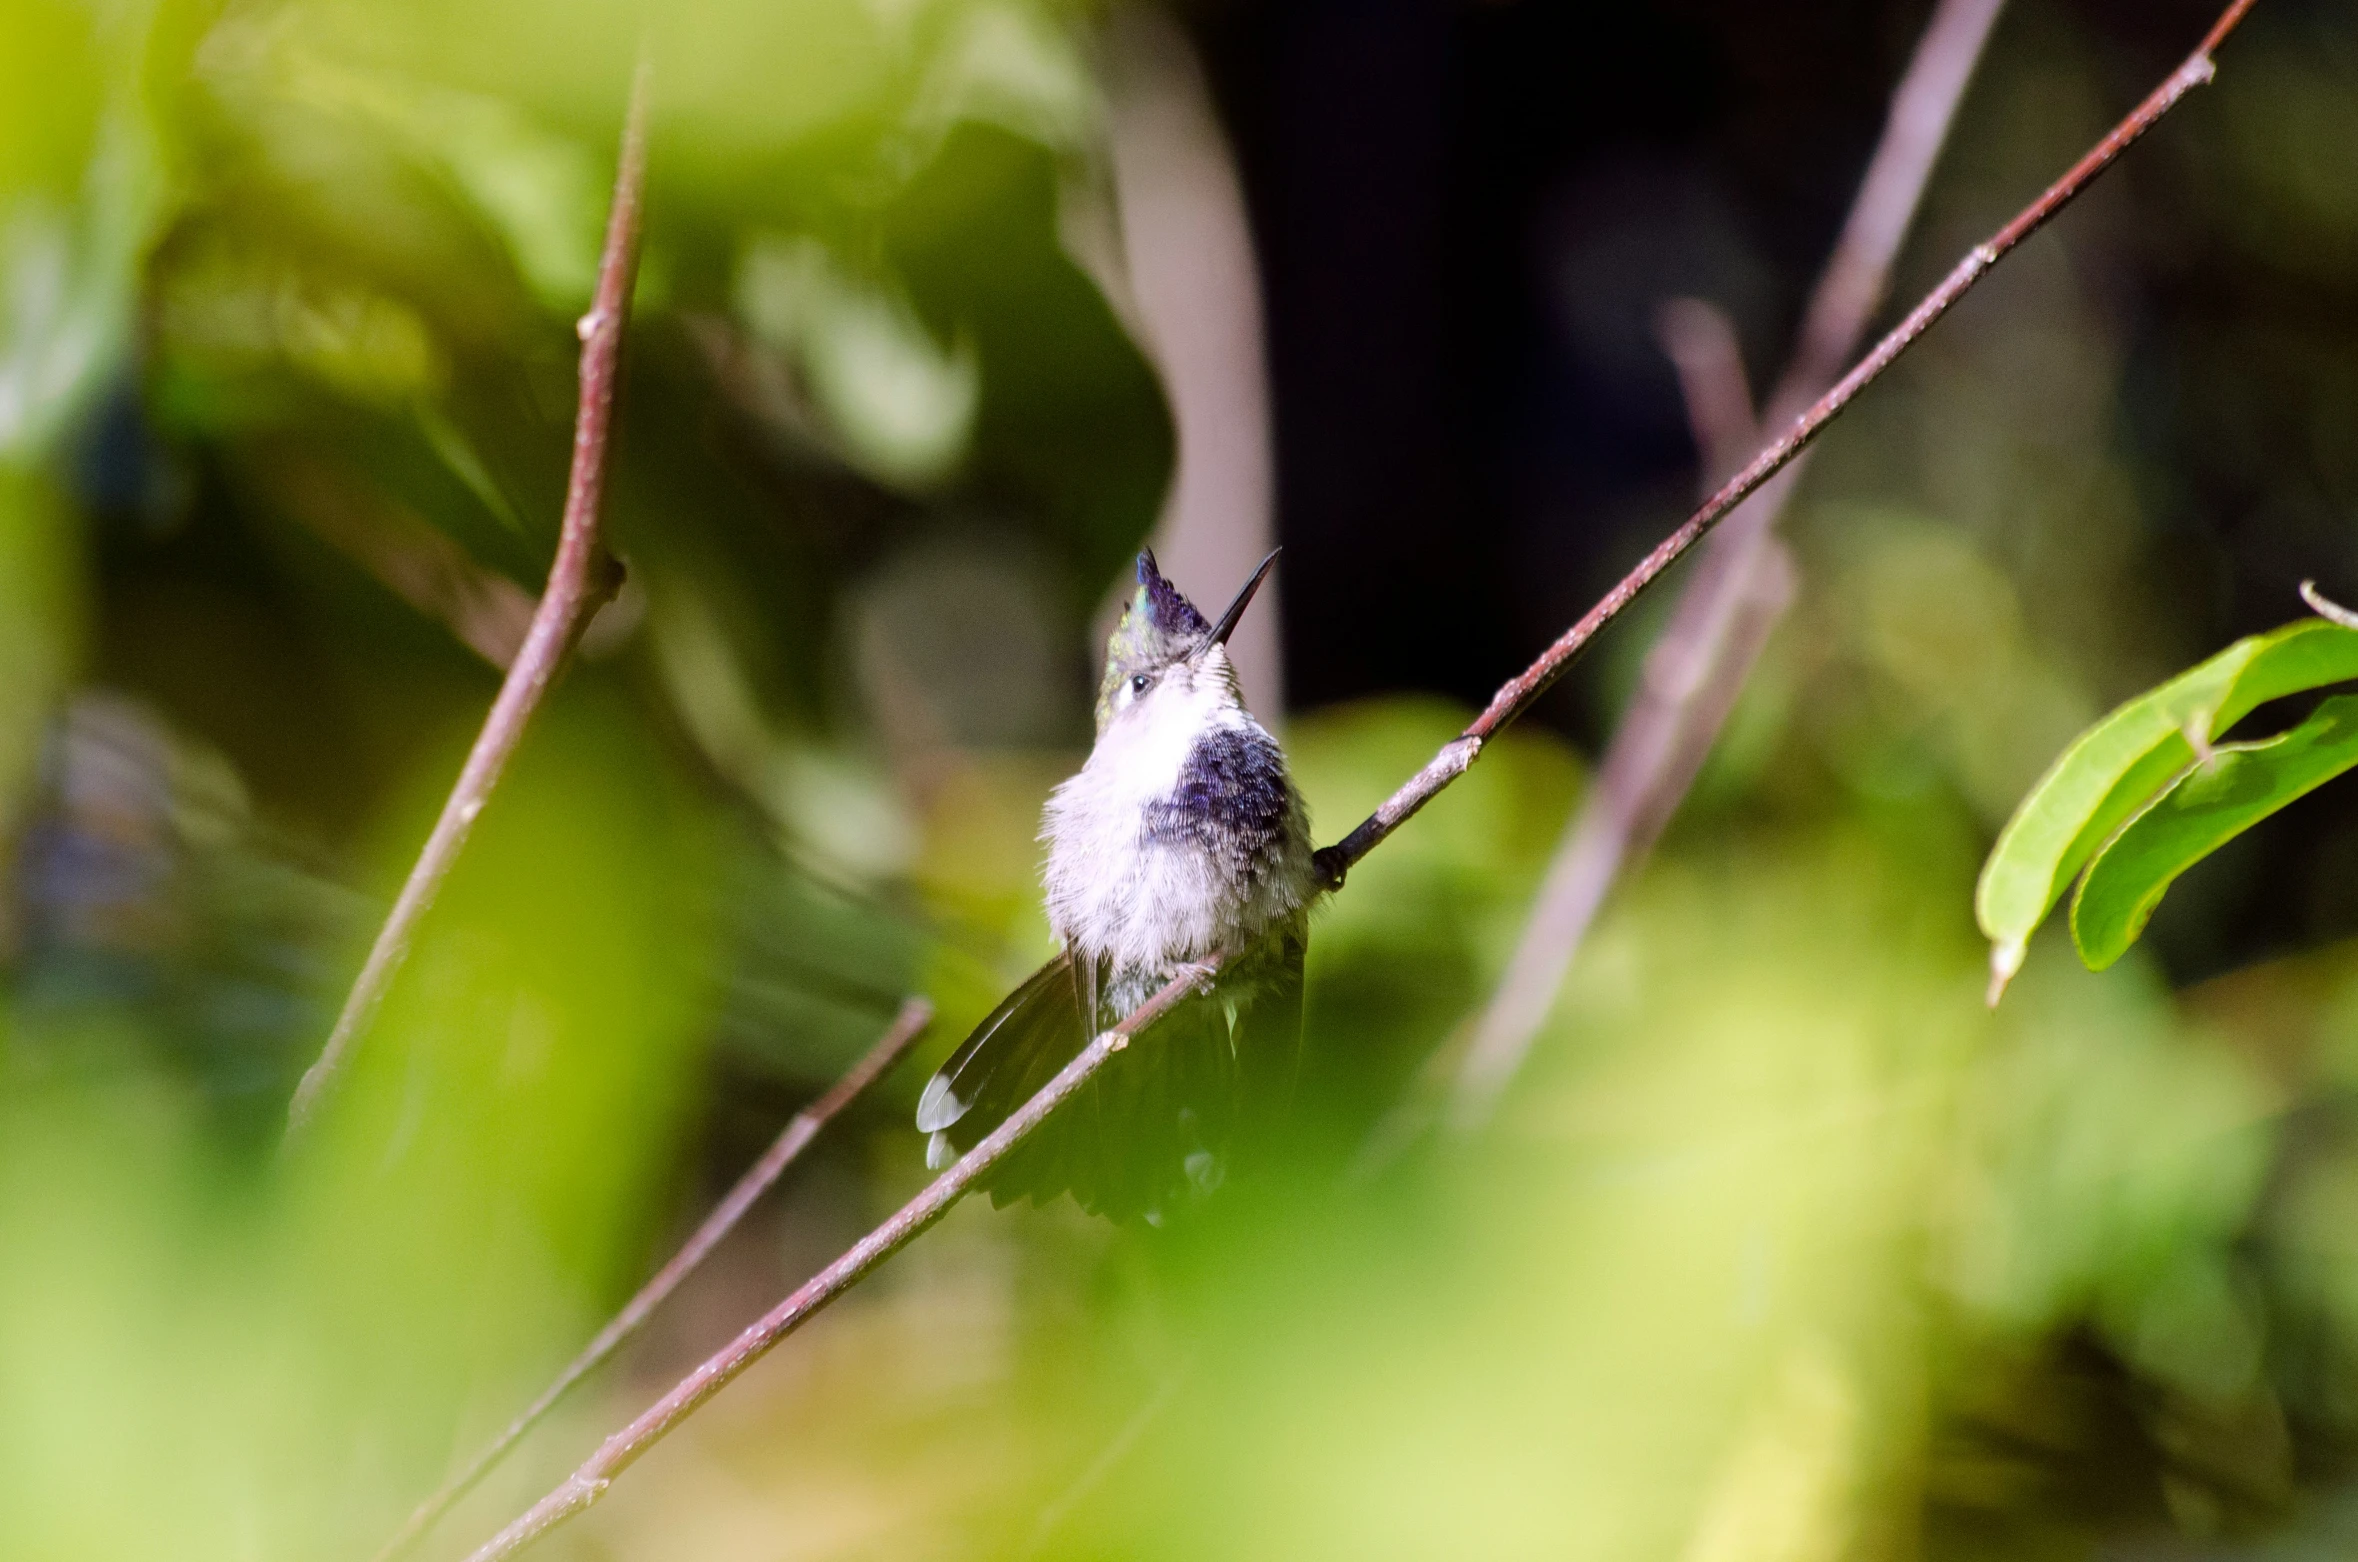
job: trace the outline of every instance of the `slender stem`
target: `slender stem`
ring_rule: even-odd
[[[1077,1477],[1056,1498],[1040,1510],[1025,1546],[1016,1558],[1020,1562],[1043,1554],[1069,1515],[1126,1460],[1162,1416],[1172,1407],[1197,1366],[1192,1356],[1173,1369],[1150,1396],[1099,1450]]]
[[[934,1016],[931,1003],[914,997],[906,1001],[882,1037],[829,1090],[798,1112],[760,1158],[745,1172],[677,1252],[522,1412],[461,1471],[420,1504],[373,1561],[390,1562],[408,1552],[449,1510],[481,1481],[576,1385],[637,1334],[653,1311],[701,1264],[830,1121],[894,1067],[923,1034]]]
[[[2317,590],[2314,581],[2304,580],[2297,589],[2302,600],[2318,615],[2344,628],[2358,629],[2358,614],[2326,598]]]
[[[2253,0],[2234,0],[2196,52],[2058,181],[1983,244],[1977,246],[1858,363],[1638,564],[1524,672],[1502,686],[1478,718],[1344,839],[1317,854],[1328,887],[1338,886],[1349,869],[1470,766],[1486,741],[1529,708],[1597,635],[1730,512],[1796,459],[1819,434],[2011,251],[2047,223],[2191,91],[2213,79],[2211,52],[2249,9]]]
[[[1794,590],[1791,558],[1772,533],[1802,474],[1806,458],[1796,461],[1746,501],[1712,540],[1647,662],[1645,676],[1556,852],[1501,983],[1472,1032],[1452,1090],[1448,1121],[1461,1132],[1484,1122],[1538,1036],[1586,932],[1618,877],[1648,853],[1687,793]],[[1799,416],[1841,371],[1888,291],[1890,274],[2003,0],[1941,0],[1895,92],[1882,137],[1810,302],[1790,363],[1770,399],[1771,427]],[[1714,482],[1725,472],[1710,448],[1725,438],[1701,423],[1697,435]],[[1726,418],[1690,390],[1690,407],[1720,423]],[[1709,339],[1694,340],[1691,319],[1688,355]],[[1741,379],[1740,364],[1716,372]],[[1682,384],[1697,378],[1681,361]],[[1678,362],[1681,342],[1665,342]]]
[[[637,269],[645,177],[649,67],[642,58],[632,88],[592,308],[577,325],[582,344],[571,472],[555,558],[532,621],[446,803],[374,943],[320,1055],[302,1077],[290,1103],[290,1133],[301,1131],[335,1081],[406,958],[417,927],[431,905],[588,617],[619,585],[618,571],[599,543],[599,517],[607,467],[620,349]]]
[[[1721,518],[1775,474],[2009,251],[2041,226],[2213,70],[2207,55],[2250,7],[2251,0],[2234,0],[2195,55],[2040,199],[1969,256],[1857,367],[1719,491],[1524,673],[1501,688],[1487,709],[1351,834],[1318,854],[1325,884],[1337,888],[1351,867],[1471,765],[1484,742],[1531,705],[1584,645]],[[1225,950],[1169,983],[1114,1028],[1100,1034],[1026,1104],[907,1204],[610,1438],[568,1478],[469,1557],[466,1562],[501,1562],[594,1504],[620,1473],[754,1362],[933,1224],[1128,1043],[1214,974],[1227,958]]]
[[[1689,425],[1697,446],[1706,494],[1740,466],[1759,445],[1759,422],[1733,321],[1719,305],[1695,298],[1673,298],[1662,307],[1657,316],[1657,337],[1677,373]]]
[[[1788,366],[1768,404],[1771,425],[1790,419],[1840,374],[1889,289],[1890,275],[2004,0],[1941,0],[1895,90],[1880,139],[1838,239],[1814,289]]]
[[[1208,983],[1228,956],[1224,950],[1164,986],[1116,1026],[1100,1034],[1027,1103],[891,1217],[691,1373],[626,1427],[609,1437],[573,1474],[469,1557],[468,1562],[498,1562],[595,1504],[618,1475],[762,1356],[944,1216],[982,1178],[1131,1041],[1203,983]]]

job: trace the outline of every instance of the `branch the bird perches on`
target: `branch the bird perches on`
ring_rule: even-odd
[[[1789,556],[1774,532],[1805,467],[1798,459],[1734,512],[1707,547],[1645,663],[1645,673],[1552,857],[1533,909],[1492,999],[1475,1022],[1452,1088],[1448,1125],[1462,1132],[1485,1122],[1539,1034],[1580,945],[1612,886],[1648,853],[1691,786],[1793,592]],[[1767,401],[1763,425],[1776,428],[1797,416],[1841,373],[1887,294],[1890,273],[2004,0],[1941,0],[1891,101],[1885,129],[1842,230],[1814,289],[1786,370]],[[1712,451],[1730,439],[1724,424],[1751,418],[1732,332],[1713,329],[1707,306],[1665,310],[1665,344],[1679,365],[1710,483],[1716,485],[1758,442],[1749,426],[1732,457]]]
[[[882,1036],[822,1095],[794,1115],[773,1142],[729,1190],[683,1244],[524,1410],[415,1510],[372,1561],[392,1562],[407,1553],[581,1382],[639,1333],[652,1314],[708,1257],[836,1116],[894,1068],[924,1034],[934,1015],[927,999],[906,999]]]
[[[1340,888],[1350,868],[1473,764],[1487,741],[1534,704],[1596,635],[1728,514],[1798,456],[1819,433],[2012,250],[2048,222],[2191,91],[2214,77],[2211,54],[2251,8],[2252,0],[2233,0],[2190,57],[2061,178],[1987,241],[1977,246],[1858,363],[1650,553],[1524,672],[1504,685],[1477,719],[1342,840],[1316,854],[1326,890]],[[728,1383],[934,1223],[1115,1055],[1216,972],[1224,956],[1172,980],[1118,1025],[1100,1034],[1028,1103],[903,1207],[605,1442],[570,1476],[471,1555],[468,1562],[500,1562],[594,1504],[621,1473]]]

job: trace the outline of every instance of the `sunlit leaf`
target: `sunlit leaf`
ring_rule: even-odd
[[[981,392],[980,368],[970,342],[942,346],[893,288],[851,272],[814,239],[762,239],[750,247],[738,271],[737,307],[760,338],[792,355],[841,452],[855,466],[893,487],[925,488],[951,475],[968,449]]]
[[[919,88],[911,117],[919,131],[938,137],[960,120],[990,123],[1049,147],[1076,149],[1084,145],[1098,113],[1096,95],[1074,38],[1067,30],[1033,8],[1008,4],[981,4],[961,14],[946,35]]]
[[[2114,962],[2134,942],[2171,883],[2184,871],[2245,830],[2358,763],[2358,695],[2329,698],[2298,728],[2265,741],[2225,746],[2185,772],[2108,842],[2093,862],[2072,904],[2072,932],[2085,962],[2098,970]]]
[[[542,303],[566,311],[587,305],[594,282],[607,179],[587,148],[534,122],[522,109],[499,99],[346,70],[305,55],[288,63],[292,90],[306,102],[376,123],[450,180],[507,247],[519,273]]]
[[[293,371],[362,404],[403,408],[439,390],[449,374],[446,356],[426,319],[408,301],[350,278],[301,266],[280,255],[259,254],[224,245],[197,256],[171,274],[159,290],[158,337],[176,375],[199,374],[210,392],[223,380],[263,381],[273,371]],[[211,413],[207,421],[244,421],[234,413],[222,419],[217,407],[226,397],[182,404]]]
[[[127,91],[100,115],[78,199],[69,204],[38,188],[0,188],[0,456],[28,456],[44,448],[118,360],[127,339],[137,268],[164,203],[164,184],[152,134]]]
[[[1977,887],[1976,910],[1981,928],[1992,944],[1993,996],[2019,967],[2028,939],[2080,869],[2114,830],[2196,757],[2196,743],[2204,744],[2265,701],[2358,676],[2358,633],[2318,620],[2305,620],[2237,643],[2177,678],[2121,706],[2069,746],[2016,810],[1988,858]]]

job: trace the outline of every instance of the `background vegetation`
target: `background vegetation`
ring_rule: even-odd
[[[640,16],[620,4],[0,0],[0,1554],[25,1559],[358,1557],[551,1375],[778,1128],[920,991],[942,1014],[926,1050],[852,1113],[641,1345],[454,1518],[437,1545],[469,1544],[922,1180],[910,1109],[927,1066],[1046,950],[1033,839],[1041,797],[1086,747],[1093,615],[1163,504],[1175,428],[1123,283],[1099,15],[1016,0],[710,0],[651,13],[658,76],[650,219],[607,524],[631,571],[501,787],[332,1111],[282,1155],[283,1109],[457,768],[554,546],[585,307]],[[2358,810],[2328,787],[2182,880],[2143,945],[2097,976],[2045,932],[2002,1008],[1987,1010],[1973,876],[2012,807],[2071,736],[2113,704],[2296,609],[2294,580],[2349,585],[2358,483],[2358,27],[2346,8],[2266,0],[2205,94],[1976,296],[1831,434],[1791,517],[1803,592],[1665,849],[1611,904],[1496,1124],[1359,1178],[1345,1170],[1421,1065],[1496,981],[1603,723],[1635,676],[1642,624],[1355,874],[1315,926],[1298,1167],[1181,1231],[1134,1231],[978,1200],[659,1448],[552,1557],[1925,1557],[2339,1553],[2358,1518]],[[1320,345],[1292,170],[1359,112],[1285,50],[1339,37],[1316,5],[1190,16],[1233,124],[1267,265],[1288,570],[1289,748],[1324,838],[1360,818],[1680,511],[1693,472],[1645,322],[1669,290],[1727,302],[1766,379],[1924,8],[1851,7],[1844,53],[1779,44],[1765,7],[1662,5],[1588,32],[1528,0],[1437,24],[1472,93],[1498,72],[1696,57],[1690,118],[1610,136],[1533,115],[1517,198],[1366,141],[1356,208],[1390,215],[1426,318],[1359,312],[1365,362]],[[2208,11],[2024,0],[2003,19],[1899,278],[1909,295],[2061,168],[2200,35]],[[1304,384],[1425,364],[1451,396],[1409,441]],[[1371,495],[1301,483],[1432,439],[1450,451]]]

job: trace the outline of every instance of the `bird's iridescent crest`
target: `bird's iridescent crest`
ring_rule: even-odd
[[[1201,646],[1211,626],[1198,609],[1160,571],[1150,549],[1139,554],[1136,567],[1137,588],[1109,640],[1107,663],[1097,708],[1100,729],[1112,714],[1114,693],[1134,675],[1155,673]]]

